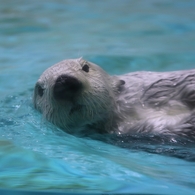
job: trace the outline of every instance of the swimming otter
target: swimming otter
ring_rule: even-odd
[[[135,72],[117,76],[111,76],[98,66],[83,59],[73,59],[65,60],[56,64],[45,70],[37,82],[35,87],[33,100],[35,108],[42,112],[46,119],[69,133],[75,134],[84,132],[89,134],[93,131],[100,133],[110,133],[123,134],[127,133],[140,134],[155,134],[174,135],[191,136],[195,137],[195,70],[168,72]]]

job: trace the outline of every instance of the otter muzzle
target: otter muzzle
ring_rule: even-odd
[[[53,91],[53,95],[56,100],[66,100],[70,101],[74,100],[74,98],[78,96],[78,95],[81,91],[82,87],[82,83],[76,78],[72,76],[68,75],[60,75],[57,79],[54,85]]]

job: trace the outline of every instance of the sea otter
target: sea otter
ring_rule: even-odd
[[[101,68],[95,64],[81,58],[77,59],[70,59],[62,61],[45,70],[38,80],[35,86],[33,99],[34,107],[40,111],[47,120],[67,132],[73,134],[107,133],[126,134],[150,134],[177,135],[195,137],[195,70],[191,70],[167,72],[148,72],[144,71],[112,76],[108,74]]]

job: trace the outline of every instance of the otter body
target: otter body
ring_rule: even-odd
[[[100,133],[133,134],[153,134],[176,135],[195,137],[195,70],[168,72],[137,72],[116,76],[111,76],[98,66],[82,59],[65,60],[47,69],[41,76],[37,82],[35,87],[33,100],[35,108],[42,112],[44,116],[47,120],[68,132],[73,134],[82,133],[91,133],[96,132]]]

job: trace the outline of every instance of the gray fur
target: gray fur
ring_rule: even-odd
[[[53,123],[59,127],[70,133],[86,132],[91,133],[92,129],[101,133],[105,132],[122,134],[126,133],[139,134],[152,134],[177,135],[195,137],[195,70],[168,72],[137,72],[116,76],[110,76],[98,66],[82,59],[73,59],[69,60],[65,60],[47,69],[40,77],[35,88],[34,95],[34,106],[43,113],[47,120]],[[58,101],[53,97],[52,92],[55,81],[62,74],[68,74],[78,79],[84,86],[80,94],[73,101]],[[85,64],[89,64],[89,72],[84,72],[81,67]],[[39,96],[37,86],[41,87],[44,91],[42,97]]]

